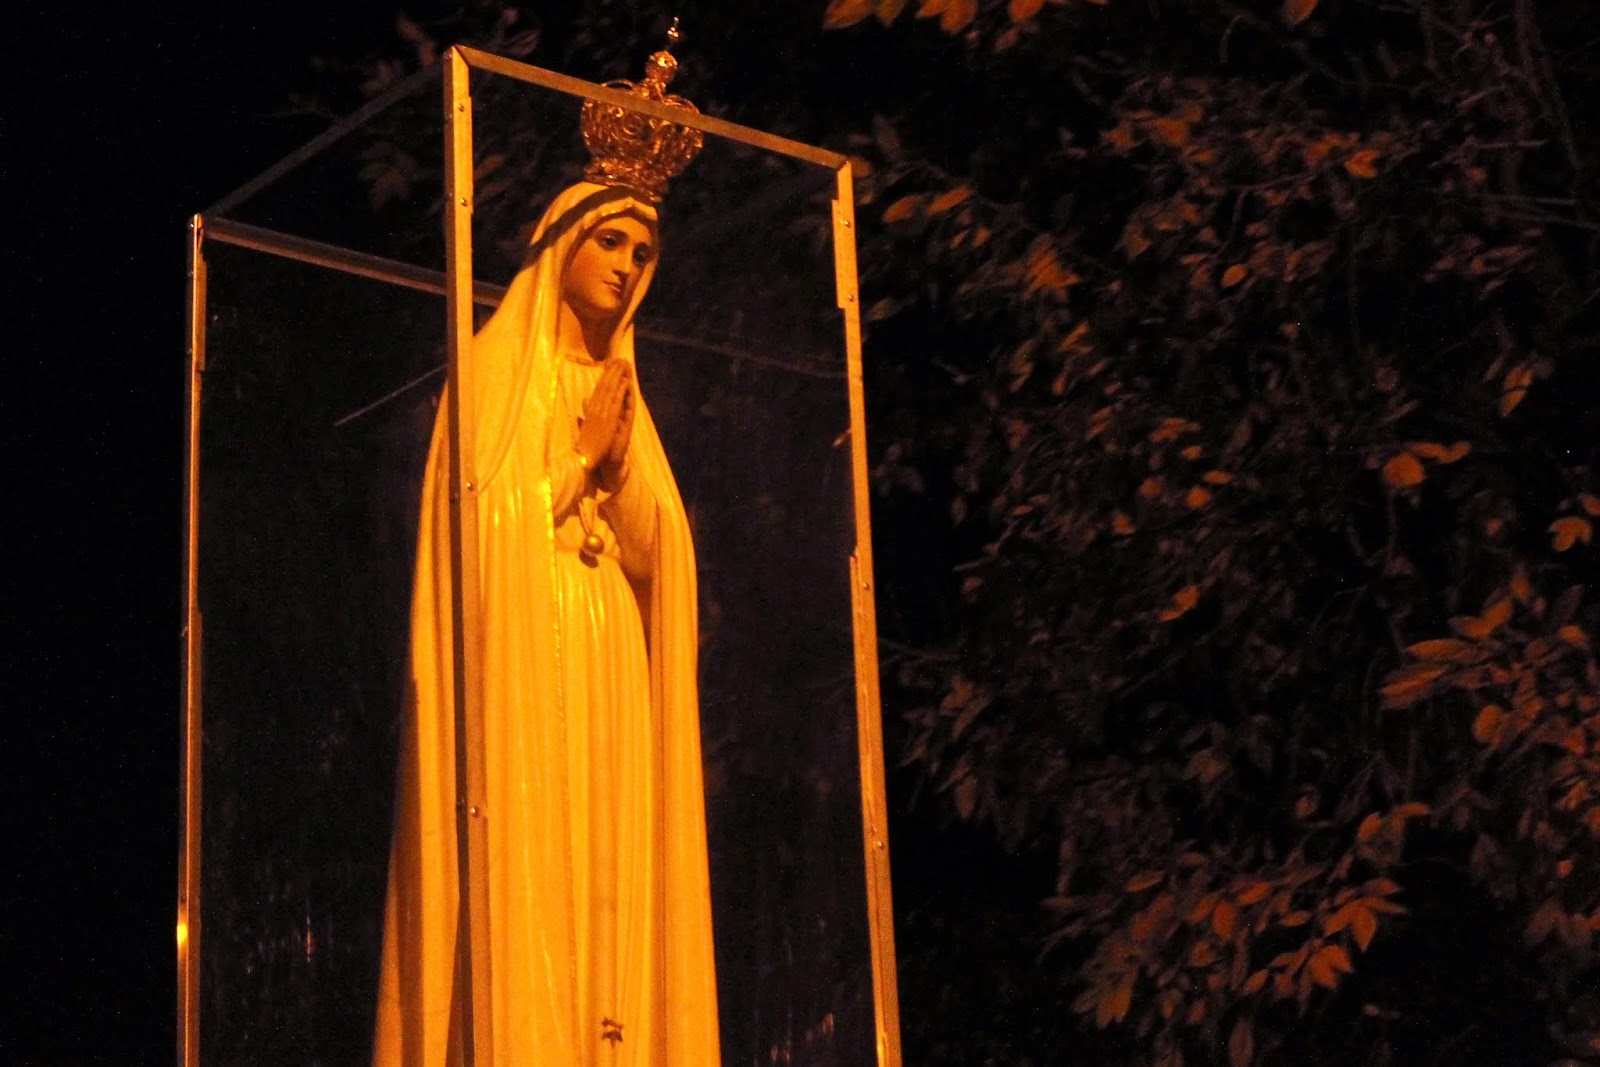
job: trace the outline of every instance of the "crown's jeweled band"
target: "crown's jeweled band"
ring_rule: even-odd
[[[686,167],[703,145],[701,132],[664,120],[651,118],[620,106],[589,100],[583,104],[581,118],[582,136],[592,158],[584,177],[594,183],[629,188],[651,204],[661,202],[670,181]],[[637,84],[623,80],[605,83],[610,88],[621,89],[666,105],[698,113],[696,106],[680,96],[667,94],[665,90],[677,71],[677,60],[665,49],[652,55],[644,78]],[[668,42],[678,40],[677,24],[675,19]]]

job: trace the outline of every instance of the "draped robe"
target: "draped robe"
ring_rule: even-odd
[[[614,499],[594,490],[572,453],[576,415],[599,370],[560,359],[555,346],[562,278],[573,249],[600,221],[626,212],[654,226],[655,210],[619,190],[579,182],[556,198],[536,228],[527,263],[471,346],[472,436],[478,492],[478,582],[483,668],[478,686],[484,724],[493,1062],[499,1067],[717,1067],[719,1052],[698,717],[696,563],[682,502],[647,407],[638,397],[625,483]],[[442,403],[425,472],[411,621],[411,689],[402,737],[373,1062],[378,1067],[443,1067],[460,1062],[459,1029],[470,1013],[454,997],[458,899],[449,512],[449,437]],[[632,317],[654,271],[651,261],[634,285],[607,357],[634,361]],[[576,555],[587,524],[607,547],[592,564]]]

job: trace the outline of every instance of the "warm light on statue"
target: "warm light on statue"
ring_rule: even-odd
[[[697,693],[698,626],[694,550],[678,487],[635,379],[633,319],[656,268],[659,243],[654,197],[628,184],[581,182],[559,194],[538,223],[522,270],[468,352],[479,536],[477,583],[482,632],[482,703],[493,1063],[715,1067],[720,1059]],[[411,652],[412,705],[403,737],[373,1063],[385,1067],[455,1064],[464,1006],[457,980],[458,854],[456,844],[448,405],[442,404],[426,469],[412,611]],[[666,181],[647,151],[619,169],[653,191]]]

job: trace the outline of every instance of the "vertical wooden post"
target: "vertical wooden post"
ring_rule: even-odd
[[[845,331],[856,547],[850,561],[857,690],[858,753],[878,1067],[901,1067],[898,995],[888,841],[888,820],[879,685],[870,519],[870,491],[866,444],[859,299],[857,280],[852,167],[847,161],[837,171],[833,224],[837,301],[843,315]]]
[[[201,707],[201,618],[198,600],[200,421],[202,382],[205,362],[206,290],[203,217],[195,215],[189,225],[187,314],[188,318],[187,359],[184,597],[185,614],[182,633],[183,691],[183,717],[180,734],[180,764],[182,781],[176,926],[177,976],[177,1062],[180,1067],[199,1067],[199,1006],[201,775],[202,740]]]
[[[493,1067],[487,820],[495,815],[486,806],[481,674],[483,657],[479,603],[479,546],[471,351],[473,334],[472,239],[473,164],[470,71],[459,50],[452,48],[445,57],[445,229],[447,270],[448,418],[449,429],[453,672],[457,846],[459,903],[456,931],[456,1004],[461,1010],[462,1062],[469,1067]]]

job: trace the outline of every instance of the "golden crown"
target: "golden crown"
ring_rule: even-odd
[[[581,116],[582,136],[592,159],[584,174],[587,181],[630,189],[652,204],[660,202],[671,179],[680,174],[702,147],[701,132],[664,120],[651,118],[617,105],[589,99],[583,104]],[[684,98],[664,92],[677,71],[678,63],[668,50],[680,37],[677,18],[667,32],[668,46],[650,57],[646,74],[640,83],[618,80],[605,83],[608,88],[621,89],[650,100],[698,114],[698,109]]]

